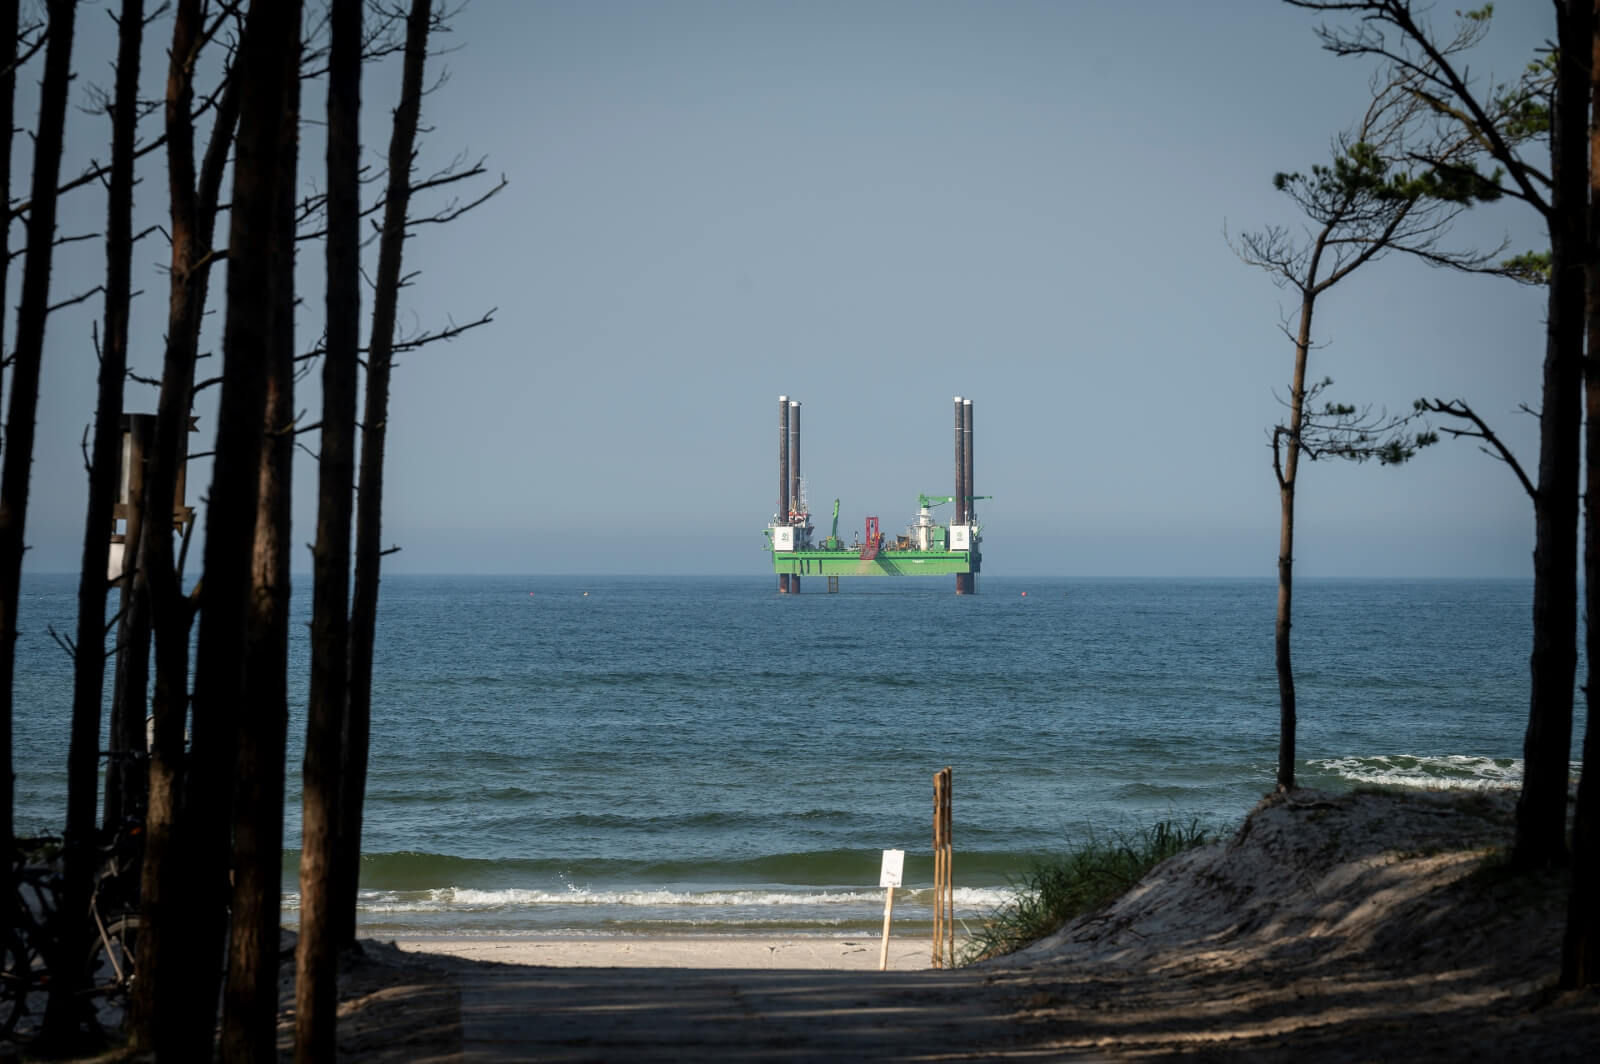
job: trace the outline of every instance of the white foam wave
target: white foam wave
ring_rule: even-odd
[[[670,890],[590,890],[574,888],[562,891],[511,888],[498,890],[451,887],[417,891],[360,891],[357,910],[366,914],[477,912],[483,913],[552,907],[680,908],[775,908],[882,907],[883,893],[879,890],[798,891],[754,890],[674,891]],[[954,893],[956,908],[971,912],[986,912],[1012,899],[1016,892],[1004,887],[957,888]],[[283,895],[284,912],[298,912],[301,896],[292,892]],[[928,890],[912,890],[911,902],[926,904],[931,896]]]
[[[1494,758],[1466,755],[1430,756],[1406,755],[1382,755],[1367,757],[1348,757],[1311,760],[1308,764],[1353,782],[1424,789],[1495,790],[1513,789],[1521,786],[1523,775],[1523,760],[1513,758]],[[1579,766],[1574,762],[1570,771],[1576,776]]]
[[[985,913],[1011,902],[1018,896],[1016,890],[1006,887],[965,888],[957,887],[952,894],[956,909]]]

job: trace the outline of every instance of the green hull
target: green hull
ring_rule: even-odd
[[[882,551],[871,561],[862,561],[858,551],[801,550],[773,552],[774,572],[781,575],[854,577],[865,576],[937,576],[980,572],[981,556],[976,552],[916,551]]]

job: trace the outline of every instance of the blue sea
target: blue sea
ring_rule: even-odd
[[[896,925],[913,932],[930,925],[932,774],[952,765],[957,917],[970,923],[1004,900],[1029,863],[1090,835],[1109,837],[1170,817],[1228,831],[1273,783],[1278,712],[1272,641],[1275,589],[1273,580],[982,579],[977,596],[954,596],[952,579],[844,580],[837,595],[811,579],[800,596],[778,596],[772,575],[733,578],[390,576],[383,582],[359,921],[376,936],[724,932],[859,934],[881,921],[880,851],[908,851]],[[1295,644],[1302,784],[1337,789],[1368,782],[1420,787],[1517,787],[1527,703],[1530,581],[1301,581],[1296,588]],[[75,576],[28,576],[23,585],[16,716],[19,831],[59,831],[64,807],[70,662],[46,631],[74,632]],[[304,624],[294,625],[284,920],[296,920],[300,763],[308,650]],[[297,581],[297,613],[309,612],[309,577]]]

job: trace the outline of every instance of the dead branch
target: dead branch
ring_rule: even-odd
[[[97,239],[103,234],[89,233],[69,236],[56,236],[52,242],[52,247],[59,247],[71,243]],[[11,250],[7,256],[8,262],[13,261],[26,253],[27,249],[25,245]]]
[[[483,325],[491,323],[498,308],[494,307],[483,313],[479,319],[463,324],[458,325],[453,322],[446,327],[431,333],[425,332],[393,344],[391,348],[392,354],[398,354],[416,349],[440,341],[449,342],[466,332]]]
[[[427,331],[396,342],[391,347],[392,354],[398,354],[420,348],[436,342],[449,342],[466,332],[480,326],[492,323],[499,308],[494,307],[483,313],[478,319],[462,324],[452,323],[435,331]],[[314,348],[295,357],[295,362],[308,362],[318,358],[326,353],[325,341],[320,341]],[[357,350],[360,355],[370,354],[370,347],[362,347]],[[365,366],[367,361],[363,358],[360,363]],[[309,370],[305,368],[301,370],[301,375]]]
[[[126,596],[120,596],[123,600],[113,615],[106,623],[103,629],[103,635],[109,635],[113,629],[117,627],[129,607]],[[115,585],[116,581],[107,579],[106,584],[108,588]],[[124,570],[130,574],[137,570]]]
[[[59,633],[53,625],[47,625],[47,632],[57,645],[65,651],[69,659],[76,660],[76,648],[70,638]]]
[[[109,166],[96,165],[57,187],[57,195],[62,196],[85,185],[102,180],[109,172]],[[154,140],[134,150],[134,156],[136,160],[164,146],[167,136],[163,133]],[[14,220],[27,214],[31,208],[32,203],[31,199],[17,203],[10,208],[9,218]]]
[[[416,193],[442,187],[485,174],[486,170],[483,164],[488,156],[481,157],[466,170],[457,170],[462,161],[460,155],[449,164],[429,177],[410,185],[410,193],[413,197]]]
[[[443,224],[454,220],[481,205],[496,195],[508,185],[508,180],[503,173],[498,183],[493,187],[475,199],[459,206],[453,200],[451,205],[431,216],[407,219],[407,230],[414,226],[424,224]]]
[[[11,76],[37,54],[46,43],[47,35],[43,32],[44,26],[41,22],[18,30],[17,40],[27,45],[13,62],[0,68],[0,76]],[[31,42],[27,40],[29,34],[39,33]]]
[[[104,285],[98,285],[93,288],[48,307],[46,313],[49,314],[61,309],[86,301],[94,295],[104,291]]]
[[[1281,451],[1281,440],[1290,434],[1287,427],[1280,424],[1273,428],[1271,437],[1274,469],[1280,490],[1284,489],[1288,486],[1284,475]]]
[[[208,268],[217,261],[224,260],[229,257],[229,248],[217,248],[210,250],[198,259],[190,273],[191,278],[198,276],[203,270]]]
[[[1441,427],[1441,431],[1455,438],[1472,438],[1482,440],[1479,450],[1506,463],[1518,479],[1529,498],[1537,503],[1538,497],[1537,489],[1511,450],[1488,425],[1465,401],[1458,399],[1447,401],[1436,398],[1417,400],[1417,409],[1456,418],[1471,423],[1472,428]],[[1526,412],[1532,412],[1523,404],[1522,409]]]

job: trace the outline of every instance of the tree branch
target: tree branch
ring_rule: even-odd
[[[1464,401],[1459,399],[1447,401],[1436,398],[1416,400],[1416,409],[1457,418],[1470,423],[1474,428],[1466,429],[1443,427],[1442,431],[1454,438],[1473,438],[1483,440],[1484,444],[1479,447],[1481,451],[1506,463],[1510,468],[1531,500],[1537,505],[1538,499],[1537,489],[1509,447],[1497,436],[1483,419]]]
[[[46,313],[53,313],[58,310],[86,301],[94,295],[104,291],[104,285],[98,285],[93,288],[48,307]]]

